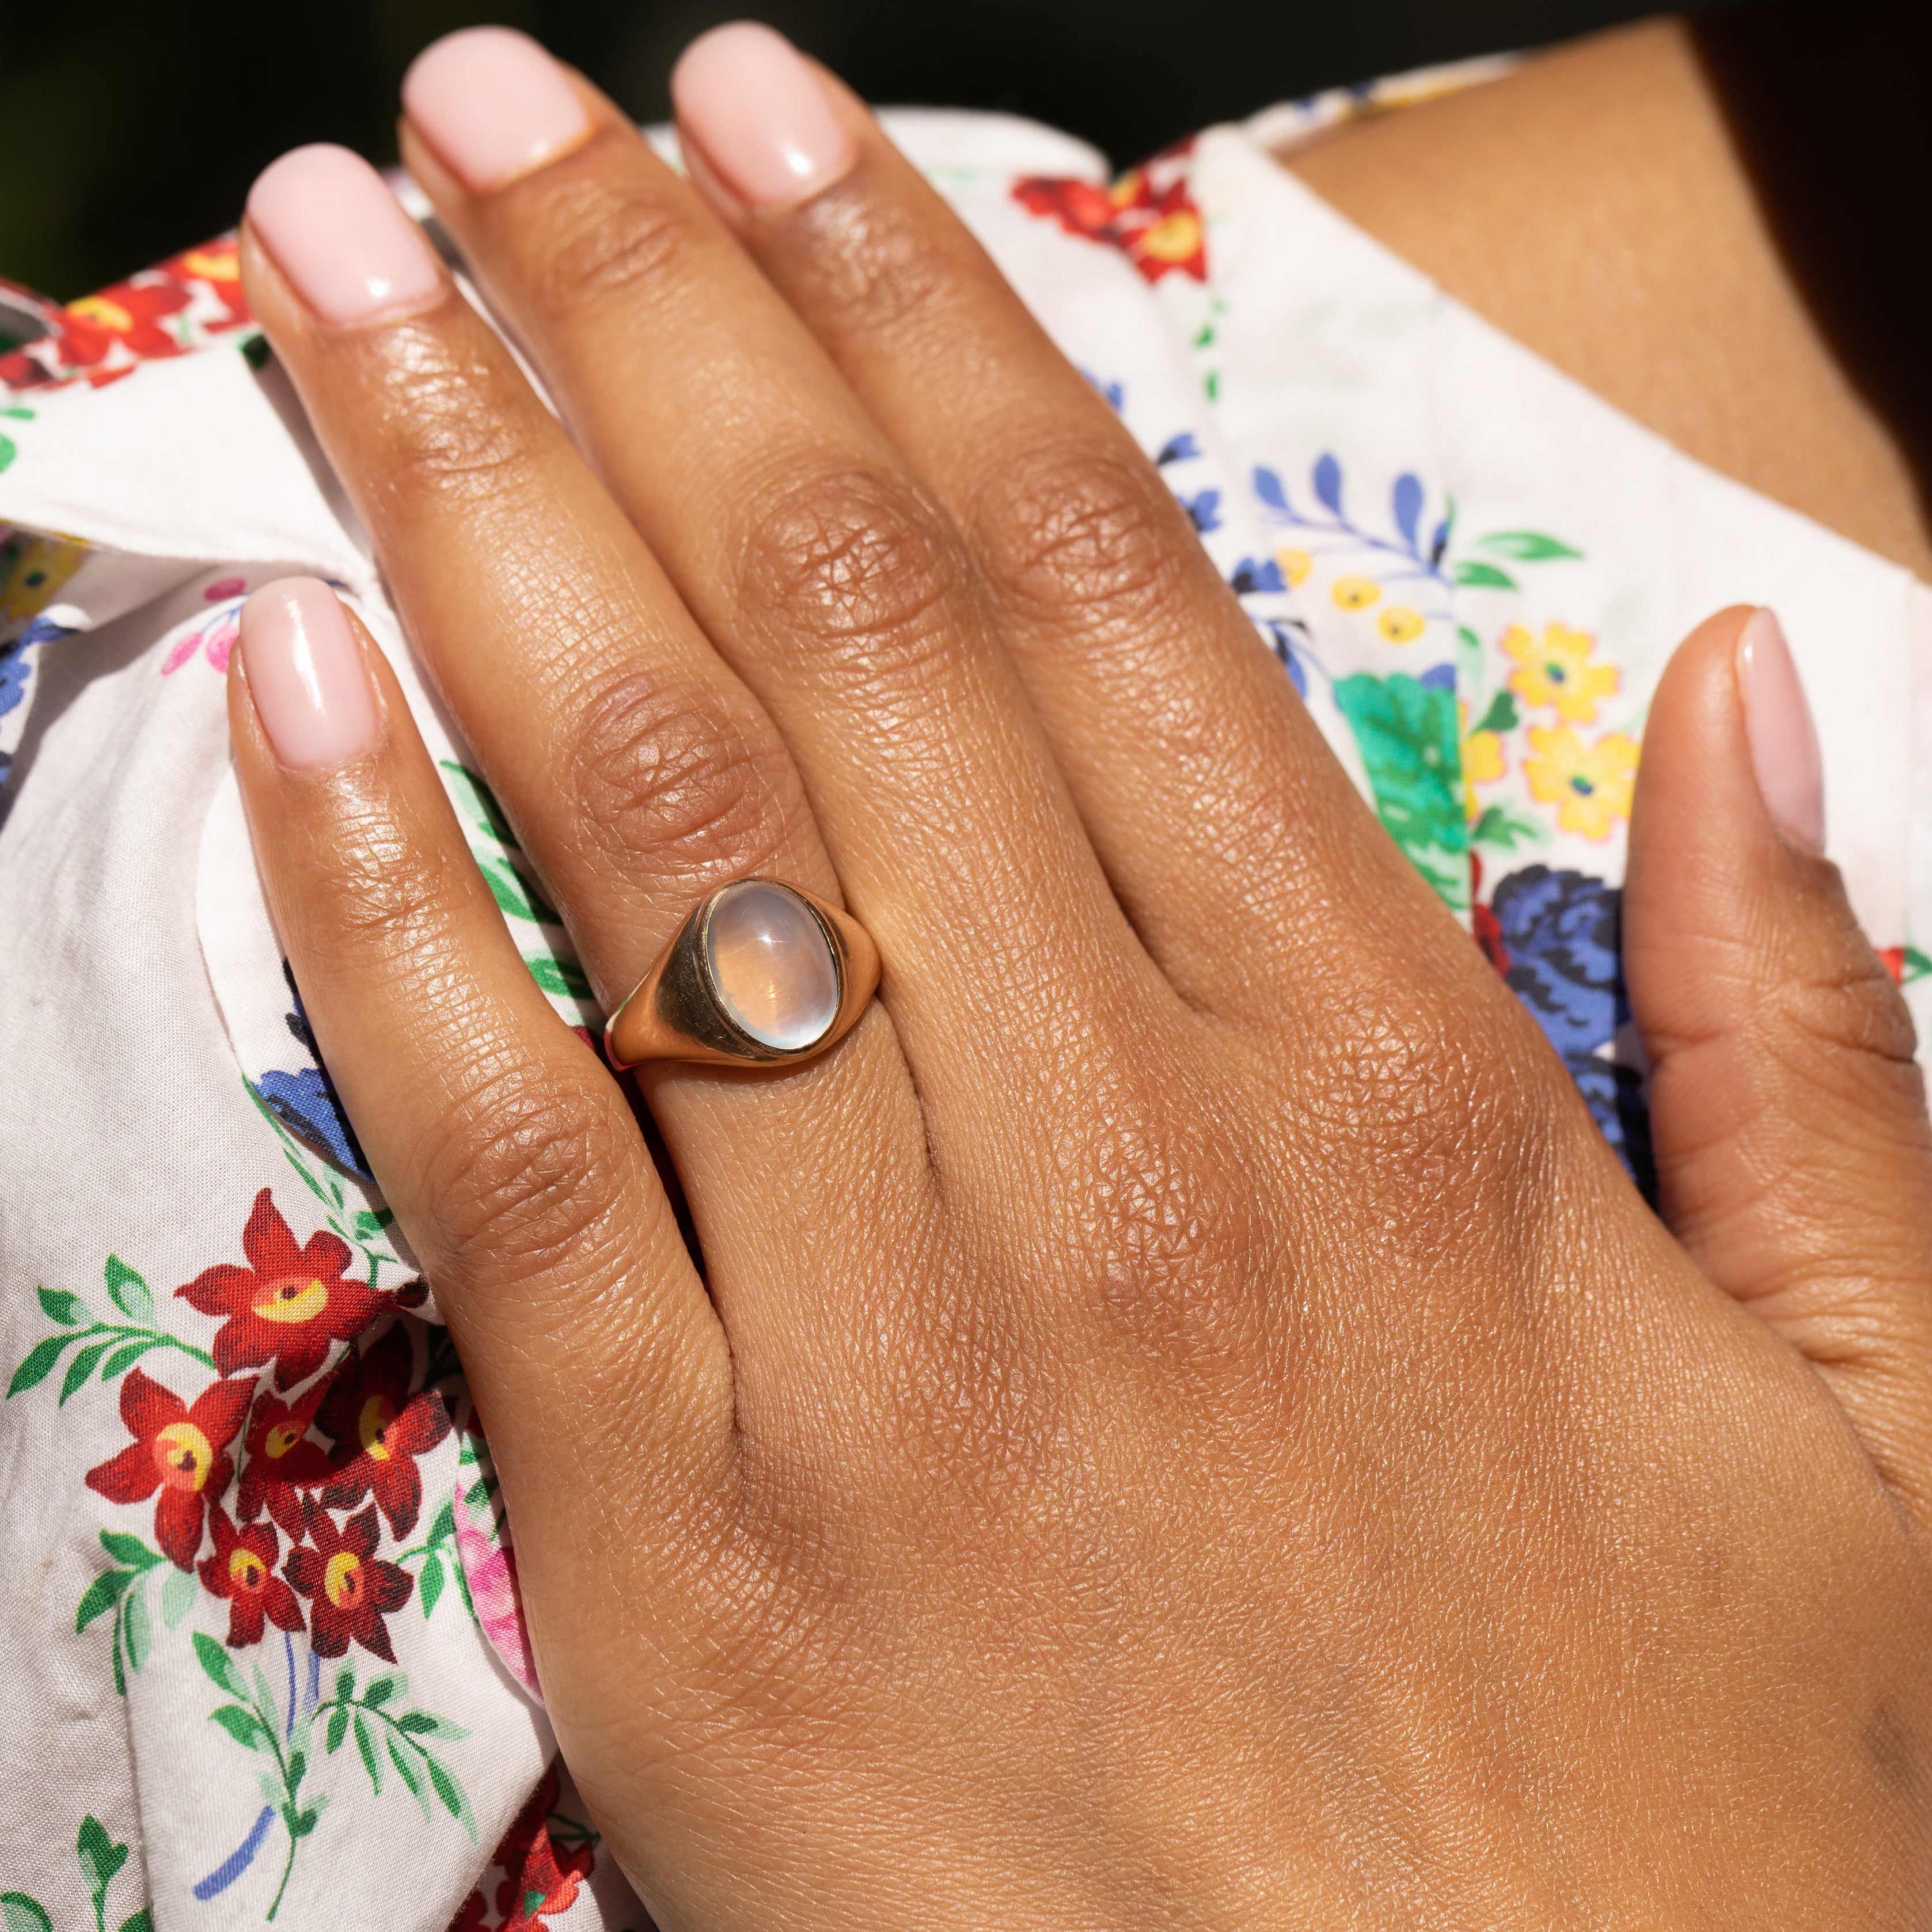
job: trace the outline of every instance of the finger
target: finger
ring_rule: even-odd
[[[617,1586],[584,1556],[603,1544],[584,1512],[604,1497],[609,1468],[621,1465],[640,1486],[639,1567],[668,1582],[656,1613],[669,1615],[681,1539],[731,1490],[733,1407],[730,1357],[622,1094],[594,1054],[551,1011],[512,944],[382,654],[322,584],[300,578],[264,587],[246,605],[228,693],[236,763],[265,887],[321,1049],[371,1165],[450,1324],[509,1490],[524,1576],[537,1599],[609,1598]]]
[[[1109,878],[1158,962],[1195,1004],[1279,1016],[1280,935],[1319,948],[1340,878],[1361,844],[1353,797],[1311,720],[1196,536],[1187,516],[1112,411],[1053,345],[964,224],[890,142],[860,102],[768,29],[741,22],[703,35],[681,59],[672,85],[682,140],[695,178],[964,534],[992,595],[1001,635],[1015,657]],[[802,200],[782,159],[800,145],[790,130],[830,111],[851,158],[834,185]]]
[[[1624,964],[1634,1016],[1652,1063],[1652,1120],[1665,1218],[1712,1279],[1786,1335],[1832,1382],[1890,1480],[1932,1522],[1932,1138],[1910,1019],[1896,987],[1855,920],[1838,870],[1825,858],[1822,779],[1818,745],[1789,650],[1771,613],[1735,610],[1710,621],[1677,652],[1652,703],[1633,815],[1623,925]]]
[[[377,550],[398,612],[573,936],[607,1010],[629,992],[698,901],[716,886],[752,874],[780,877],[834,900],[839,892],[794,766],[769,716],[710,647],[653,559],[489,328],[454,292],[371,170],[341,151],[303,151],[275,164],[252,195],[242,260],[249,298]],[[922,1198],[925,1150],[916,1105],[890,1026],[876,1011],[826,1059],[775,1083],[686,1070],[655,1072],[647,1089],[682,1175],[728,1322],[742,1318],[741,1287],[778,1297],[773,1326],[800,1339],[810,1330],[784,1318],[782,1295],[802,1290],[782,1234],[799,1222],[843,1226],[860,1175]]]
[[[879,941],[892,1012],[941,1138],[950,1121],[979,1114],[989,1090],[1032,1107],[1064,1067],[1054,1043],[1091,1033],[1095,980],[1124,1006],[1159,985],[1120,918],[1010,664],[989,631],[980,592],[955,534],[801,325],[700,200],[612,110],[594,103],[595,130],[569,152],[503,183],[489,170],[465,180],[478,91],[458,83],[475,43],[460,36],[422,56],[406,86],[405,157],[603,475],[715,644],[763,700],[792,751],[852,908]]]

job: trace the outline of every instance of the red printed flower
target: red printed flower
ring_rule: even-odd
[[[155,1539],[165,1554],[183,1570],[192,1570],[202,1538],[205,1509],[224,1491],[234,1466],[226,1449],[241,1426],[254,1384],[246,1379],[211,1383],[190,1407],[137,1367],[130,1370],[120,1388],[120,1413],[136,1441],[116,1456],[86,1473],[88,1486],[117,1504],[135,1503],[162,1490],[155,1514]]]
[[[579,1846],[560,1860],[550,1833],[549,1816],[558,1802],[559,1778],[554,1762],[507,1832],[492,1861],[505,1872],[496,1893],[500,1932],[544,1932],[541,1920],[565,1912],[575,1903],[581,1881],[588,1876],[594,1864],[595,1847],[589,1844]]]
[[[352,1639],[387,1663],[396,1660],[382,1618],[408,1603],[415,1580],[399,1567],[374,1556],[380,1533],[374,1504],[338,1526],[306,1493],[302,1498],[303,1520],[310,1545],[290,1550],[283,1573],[296,1590],[311,1598],[310,1642],[318,1656],[343,1655]]]
[[[1013,196],[1032,213],[1057,219],[1066,232],[1119,248],[1150,283],[1175,270],[1204,282],[1207,275],[1204,225],[1191,195],[1185,164],[1192,142],[1171,148],[1104,189],[1077,178],[1030,177],[1015,184]]]
[[[230,1317],[215,1336],[212,1352],[224,1373],[274,1361],[277,1389],[285,1390],[320,1369],[332,1342],[354,1336],[385,1308],[417,1305],[426,1297],[421,1282],[386,1294],[344,1277],[352,1251],[332,1233],[317,1232],[301,1248],[266,1187],[259,1192],[242,1238],[248,1267],[224,1263],[208,1269],[176,1293],[204,1313]]]
[[[274,1574],[279,1542],[274,1528],[265,1523],[237,1529],[218,1504],[208,1510],[215,1553],[200,1562],[200,1575],[204,1588],[230,1603],[227,1645],[234,1648],[256,1643],[264,1634],[265,1618],[287,1632],[299,1632],[304,1626],[304,1613],[286,1582]]]
[[[299,1509],[293,1499],[296,1490],[321,1485],[332,1474],[334,1467],[322,1445],[307,1438],[317,1409],[334,1384],[332,1378],[322,1380],[291,1405],[265,1393],[257,1398],[243,1444],[236,1510],[239,1521],[251,1523],[260,1515],[264,1504],[293,1538],[302,1534]]]
[[[411,1394],[412,1353],[409,1335],[398,1326],[359,1360],[351,1359],[332,1381],[328,1396],[320,1411],[320,1426],[346,1449],[349,1457],[322,1492],[321,1501],[332,1508],[346,1509],[371,1494],[399,1539],[412,1528],[420,1510],[422,1483],[415,1458],[440,1442],[449,1432],[451,1420],[440,1397],[428,1389]]]

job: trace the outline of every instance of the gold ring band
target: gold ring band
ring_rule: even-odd
[[[766,1066],[803,1063],[828,1049],[855,1025],[878,984],[879,957],[868,934],[849,916],[797,886],[755,877],[734,882],[716,890],[693,908],[653,968],[607,1023],[605,1046],[612,1064],[623,1069],[653,1060]]]

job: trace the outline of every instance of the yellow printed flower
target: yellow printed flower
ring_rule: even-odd
[[[1343,610],[1355,610],[1367,608],[1378,602],[1382,595],[1381,586],[1372,579],[1357,575],[1342,578],[1334,584],[1331,592],[1334,602]]]
[[[1466,817],[1473,823],[1480,814],[1480,808],[1474,789],[1475,784],[1495,782],[1506,775],[1506,759],[1501,735],[1492,729],[1466,732],[1461,742],[1461,766],[1464,786]],[[1459,701],[1459,716],[1466,728],[1468,708],[1466,703]]]
[[[1165,214],[1141,232],[1137,238],[1137,253],[1166,265],[1184,263],[1201,252],[1204,238],[1199,218],[1192,212],[1184,209]]]
[[[1562,830],[1595,842],[1606,840],[1616,822],[1628,819],[1640,753],[1637,742],[1624,732],[1612,732],[1587,746],[1570,726],[1552,728],[1530,728],[1528,735],[1532,754],[1523,765],[1533,796],[1540,802],[1559,805],[1558,824]]]
[[[1378,628],[1382,637],[1391,644],[1401,645],[1409,644],[1423,634],[1426,628],[1425,621],[1419,614],[1408,606],[1390,606],[1378,620]]]
[[[1298,586],[1306,579],[1312,569],[1312,559],[1306,550],[1286,546],[1276,552],[1276,560],[1290,587]]]
[[[195,249],[187,251],[179,258],[182,268],[190,275],[218,281],[233,282],[239,280],[238,254],[232,245],[226,249]]]
[[[110,333],[125,335],[133,331],[136,320],[128,308],[103,295],[82,297],[66,304],[67,313],[83,321],[92,322]]]
[[[1508,680],[1510,688],[1532,706],[1552,705],[1561,718],[1572,724],[1594,722],[1599,699],[1614,694],[1620,685],[1620,673],[1615,667],[1588,663],[1596,642],[1592,635],[1552,623],[1539,644],[1523,626],[1514,626],[1502,639],[1502,648],[1520,667]]]

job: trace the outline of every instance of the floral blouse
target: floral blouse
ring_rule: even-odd
[[[245,1926],[638,1932],[647,1924],[557,1762],[519,1611],[512,1532],[458,1361],[332,1092],[260,892],[229,757],[222,679],[248,591],[292,570],[333,581],[389,652],[529,970],[571,1022],[596,1032],[586,982],[494,800],[416,674],[370,552],[241,296],[233,238],[224,237],[63,308],[0,286],[0,316],[38,335],[0,359],[0,1573],[9,1579],[0,1700],[0,1932],[218,1932]],[[887,122],[1159,465],[1256,628],[1389,833],[1533,1013],[1640,1187],[1651,1182],[1642,1064],[1628,1024],[1617,938],[1624,838],[1650,694],[1670,650],[1702,616],[1737,600],[1779,609],[1818,718],[1838,860],[1858,910],[1926,1026],[1932,960],[1932,760],[1915,754],[1932,712],[1932,594],[1904,572],[1694,463],[1486,325],[1313,196],[1270,154],[1313,128],[1484,77],[1495,64],[1325,96],[1206,133],[1120,178],[1070,138],[1000,116],[903,111]]]

